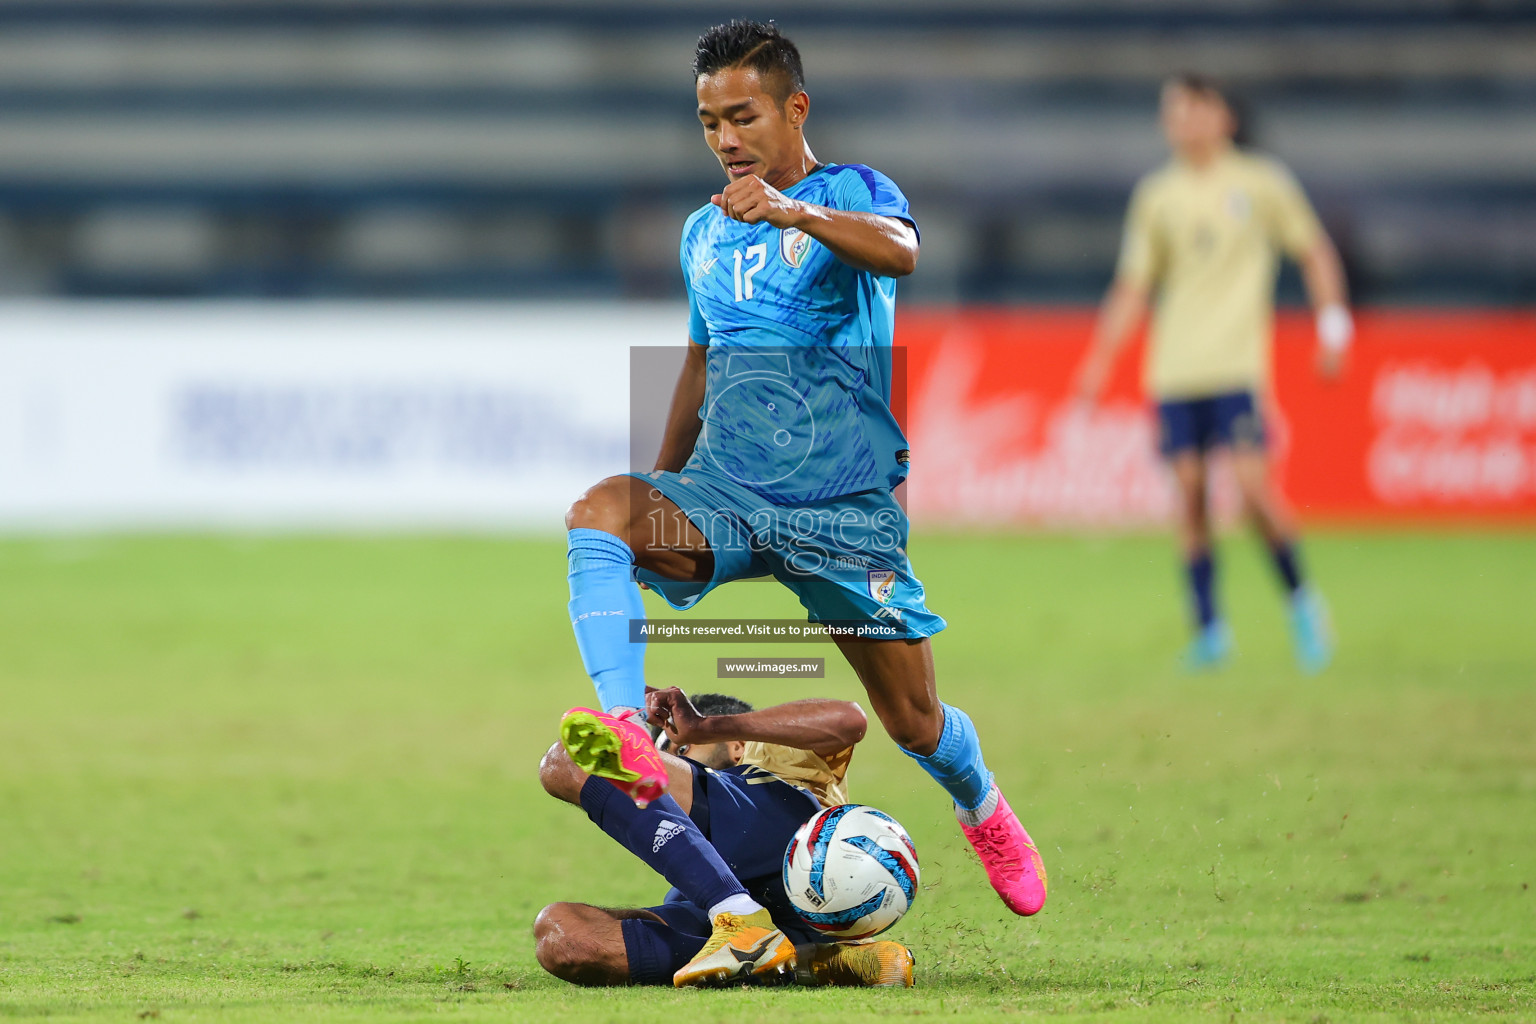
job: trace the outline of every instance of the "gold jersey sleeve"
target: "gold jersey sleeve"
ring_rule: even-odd
[[[1127,215],[1117,269],[1117,278],[1146,286],[1153,286],[1159,277],[1162,264],[1160,248],[1164,238],[1157,232],[1157,222],[1153,214],[1156,189],[1155,178],[1148,178],[1139,183],[1133,194]]]
[[[1234,151],[1201,169],[1176,161],[1145,177],[1135,188],[1128,212],[1117,270],[1118,278],[1155,289],[1156,307],[1143,370],[1147,391],[1160,400],[1197,398],[1237,390],[1261,390],[1267,382],[1270,363],[1274,292],[1280,251],[1299,258],[1323,232],[1302,189],[1287,169],[1270,158]]]
[[[745,744],[742,763],[755,766],[790,784],[809,790],[826,807],[848,803],[846,775],[853,753],[853,746],[826,757],[810,751],[782,745],[752,741]]]

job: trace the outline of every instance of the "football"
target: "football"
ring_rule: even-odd
[[[920,877],[916,849],[904,828],[887,814],[865,805],[847,804],[825,809],[806,822],[793,837],[785,853],[783,879],[788,898],[802,918],[812,927],[835,940],[867,939],[888,929],[906,913],[915,898]]]

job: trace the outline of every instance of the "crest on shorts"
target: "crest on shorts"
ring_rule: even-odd
[[[812,240],[811,236],[796,228],[782,228],[780,239],[780,251],[781,259],[789,266],[795,268],[800,267],[809,251]]]
[[[895,570],[872,570],[867,573],[870,596],[882,604],[888,604],[893,594],[896,575]]]

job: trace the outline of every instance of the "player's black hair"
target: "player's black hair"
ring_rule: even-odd
[[[1252,145],[1252,122],[1246,102],[1224,81],[1211,75],[1193,71],[1180,71],[1168,77],[1166,83],[1221,102],[1230,113],[1234,124],[1233,143],[1241,147]]]
[[[705,716],[742,714],[755,710],[750,703],[732,696],[716,693],[691,695],[690,699],[696,709]]]
[[[726,69],[747,68],[754,70],[771,89],[780,104],[804,88],[804,75],[800,53],[794,43],[782,34],[775,23],[746,20],[733,20],[709,29],[699,38],[693,62],[694,79]]]

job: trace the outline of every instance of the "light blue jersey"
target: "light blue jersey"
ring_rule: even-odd
[[[689,216],[679,252],[690,304],[690,340],[709,347],[700,439],[686,469],[711,468],[776,504],[802,504],[878,488],[892,488],[906,476],[909,447],[891,410],[895,280],[848,266],[803,231],[734,221],[710,203]],[[791,198],[834,209],[911,219],[907,200],[889,178],[863,165],[825,165],[783,192]]]

